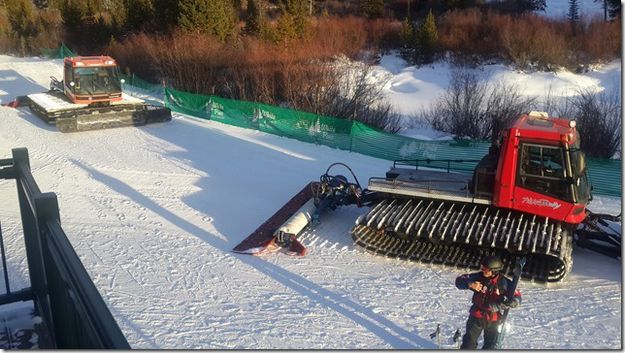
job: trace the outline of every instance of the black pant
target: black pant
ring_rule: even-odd
[[[484,319],[479,319],[469,315],[466,326],[466,330],[462,342],[461,349],[477,349],[477,341],[483,330],[484,332],[484,342],[483,349],[497,349],[496,345],[498,336],[498,322],[489,322]]]

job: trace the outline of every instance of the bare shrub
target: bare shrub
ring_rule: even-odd
[[[0,7],[0,50],[4,53],[8,53],[13,46],[12,44],[11,32],[9,19],[5,9]]]
[[[488,39],[495,33],[488,30],[488,23],[482,13],[477,9],[469,9],[467,10],[453,10],[448,12],[440,18],[438,28],[438,37],[439,45],[450,53],[454,61],[459,64],[472,64],[485,58],[491,57],[496,54],[496,41]]]
[[[127,37],[122,43],[114,42],[110,44],[107,51],[117,59],[123,67],[143,78],[153,82],[159,82],[164,78],[174,88],[191,92],[212,94],[216,89],[219,70],[230,65],[228,47],[211,37],[194,34],[188,34],[176,33],[171,36],[150,36],[143,33]]]
[[[568,59],[570,52],[566,38],[561,31],[562,27],[555,24],[549,20],[532,14],[526,14],[518,18],[513,18],[507,15],[507,20],[501,22],[503,26],[500,33],[500,39],[502,54],[504,58],[512,62],[518,67],[523,69],[534,68],[544,70],[549,70],[556,66],[570,66]]]
[[[29,20],[27,33],[18,34],[11,24],[11,14],[9,14],[7,8],[0,6],[0,52],[22,55],[41,55],[41,48],[57,48],[61,40],[63,32],[62,23],[59,11],[55,9],[37,10],[33,10],[32,16]],[[21,20],[26,21],[26,19]]]
[[[37,11],[36,21],[37,31],[37,35],[31,39],[31,46],[37,50],[41,48],[56,48],[61,40],[63,33],[62,20],[61,15],[59,10],[51,8]]]
[[[487,134],[490,129],[490,137],[493,139],[497,137],[499,131],[520,115],[521,113],[530,111],[535,105],[536,98],[521,95],[521,90],[517,85],[500,82],[496,82],[489,86],[489,94],[484,108],[487,118],[482,129],[484,133],[483,138],[489,138]]]
[[[235,46],[221,43],[208,37],[184,33],[176,33],[170,36],[151,36],[140,34],[128,37],[122,43],[114,42],[110,44],[109,51],[124,67],[155,83],[164,78],[170,86],[180,90],[196,93],[216,95],[229,98],[286,106],[300,110],[347,119],[360,120],[389,131],[397,131],[399,127],[397,114],[380,102],[381,87],[375,87],[363,80],[347,86],[346,74],[336,64],[336,54],[342,50],[356,54],[362,49],[367,35],[363,20],[354,19],[344,22],[328,21],[330,29],[313,25],[312,37],[319,36],[335,37],[329,30],[344,33],[335,40],[324,41],[307,39],[287,45],[278,45],[248,37],[244,38]]]
[[[571,31],[570,23],[565,19],[547,18],[530,13],[516,16],[475,9],[449,11],[440,18],[438,27],[439,41],[441,48],[449,53],[453,63],[465,65],[471,65],[495,58],[509,62],[522,69],[552,70],[562,66],[573,70],[579,65],[610,60],[620,57],[621,40],[620,29],[620,19],[610,22],[606,22],[596,19],[585,21],[577,34]]]
[[[553,93],[553,88],[551,84],[547,92],[537,103],[537,110],[547,112],[550,116],[566,118],[573,116],[573,107],[569,98],[564,96],[555,96]]]
[[[391,20],[387,18],[366,21],[365,27],[368,35],[366,45],[375,50],[380,50],[383,54],[394,48],[400,47],[401,43],[399,34],[401,29],[401,22],[396,20]]]
[[[319,114],[338,117],[350,120],[356,120],[376,127],[392,133],[397,132],[401,129],[401,116],[392,108],[391,104],[385,101],[382,92],[383,84],[373,83],[368,80],[372,69],[368,64],[357,67],[341,67],[334,64],[332,70],[335,74],[330,77],[329,84],[322,89],[322,96],[318,110]]]
[[[459,70],[452,73],[449,89],[440,100],[436,102],[430,110],[422,113],[423,120],[429,121],[435,129],[453,134],[459,137],[464,137],[480,139],[488,139],[494,137],[502,127],[522,113],[531,110],[534,104],[534,98],[522,96],[517,86],[499,82],[491,85],[479,80],[474,73],[464,70]]]
[[[483,105],[486,99],[486,92],[487,88],[485,83],[478,80],[476,76],[468,71],[462,70],[453,71],[449,89],[440,100],[435,103],[430,115],[427,119],[435,129],[451,133],[461,137],[470,137],[483,138],[483,131],[482,127],[486,122],[486,117],[483,113]]]
[[[578,64],[589,64],[598,61],[608,61],[620,56],[622,43],[620,39],[622,38],[621,27],[621,20],[619,16],[618,20],[607,22],[597,19],[592,21],[583,29],[583,33],[576,42],[581,53],[586,53],[587,61]]]
[[[367,29],[367,20],[362,18],[354,17],[337,18],[331,17],[322,17],[311,22],[309,35],[295,47],[301,51],[305,52],[313,58],[330,57],[340,54],[346,55],[351,58],[355,58],[358,54],[366,45],[367,40],[369,36]]]
[[[570,98],[574,110],[571,117],[575,119],[577,123],[577,128],[580,132],[581,143],[581,147],[587,155],[594,157],[611,158],[620,150],[622,135],[622,124],[621,120],[622,108],[619,95],[615,92],[611,94],[601,93],[588,89],[578,91],[579,95]]]

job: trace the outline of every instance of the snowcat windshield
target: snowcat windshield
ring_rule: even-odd
[[[92,95],[97,94],[107,94],[121,91],[121,83],[119,77],[117,67],[81,67],[74,70],[75,93]]]

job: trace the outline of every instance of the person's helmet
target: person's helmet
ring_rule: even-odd
[[[504,265],[501,259],[497,256],[487,256],[482,259],[481,264],[489,269],[494,273],[497,273],[503,269]]]

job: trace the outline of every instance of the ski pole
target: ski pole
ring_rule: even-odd
[[[435,339],[436,337],[437,345],[438,349],[441,349],[440,332],[440,324],[437,324],[437,328],[436,329],[430,336],[431,339]]]
[[[460,349],[460,342],[461,333],[459,327],[454,334],[453,339],[453,340],[456,344],[456,348],[459,349]]]

